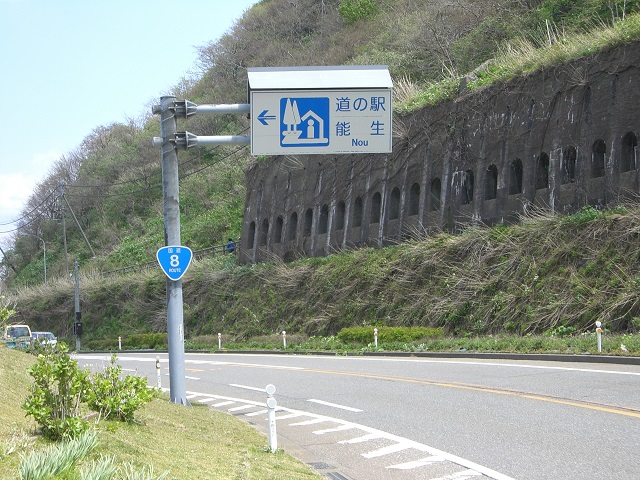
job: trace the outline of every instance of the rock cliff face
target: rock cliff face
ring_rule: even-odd
[[[518,221],[519,216],[537,208],[569,214],[586,205],[597,207],[610,206],[640,191],[637,139],[640,134],[640,43],[635,42],[593,56],[547,69],[472,93],[462,93],[457,100],[422,109],[410,115],[395,119],[393,154],[369,155],[273,157],[258,163],[246,172],[247,193],[240,256],[241,263],[253,263],[279,257],[286,261],[304,256],[321,256],[337,250],[363,245],[382,246],[419,234],[442,230],[455,232],[470,222],[491,225]]]

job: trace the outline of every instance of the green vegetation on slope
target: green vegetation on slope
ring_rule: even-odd
[[[636,292],[640,283],[640,241],[640,209],[632,206],[607,212],[586,208],[571,216],[540,215],[523,220],[522,224],[489,228],[471,227],[461,235],[437,234],[384,249],[367,248],[289,263],[276,262],[252,266],[233,266],[230,254],[195,262],[183,280],[184,314],[187,338],[224,332],[227,339],[241,340],[286,331],[291,334],[331,337],[347,326],[417,326],[441,328],[447,336],[460,337],[495,334],[534,335],[570,327],[575,334],[593,330],[595,321],[602,321],[607,332],[632,334],[640,329],[640,303]],[[85,343],[106,339],[112,347],[117,338],[144,332],[166,332],[165,277],[157,270],[113,278],[83,277],[81,284]],[[68,281],[20,292],[17,318],[40,328],[52,328],[62,336],[70,336],[73,289]]]
[[[275,454],[269,453],[266,439],[247,424],[229,415],[212,411],[205,406],[184,407],[172,404],[165,399],[157,399],[144,407],[137,423],[123,423],[111,421],[101,421],[96,425],[98,445],[92,452],[80,461],[75,471],[66,473],[56,478],[79,479],[78,472],[105,457],[113,457],[117,465],[129,464],[138,471],[152,467],[158,476],[168,469],[168,479],[204,478],[226,480],[230,478],[242,478],[258,480],[283,479],[293,480],[318,478],[307,466],[280,451]],[[20,406],[27,396],[30,380],[27,370],[35,358],[25,353],[0,347],[0,400],[2,404],[0,415],[0,479],[19,479],[18,468],[22,456],[45,449],[50,444],[35,434],[35,424],[26,417]]]
[[[188,336],[215,335],[219,330],[240,340],[281,331],[329,337],[353,325],[430,326],[457,337],[501,333],[529,335],[565,327],[584,332],[598,319],[612,332],[636,332],[640,316],[634,295],[638,274],[634,259],[637,210],[621,216],[586,210],[568,218],[540,216],[520,226],[470,230],[463,236],[437,235],[383,250],[364,249],[285,265],[280,263],[238,268],[226,257],[195,263],[185,281],[185,319]],[[361,1],[265,0],[253,6],[224,37],[200,48],[201,77],[188,80],[176,87],[175,95],[200,103],[224,103],[245,101],[245,67],[281,64],[282,51],[289,52],[288,65],[386,63],[402,89],[405,110],[459,94],[459,76],[491,58],[486,68],[478,70],[466,87],[475,88],[639,38],[639,0],[517,0],[463,0],[459,2],[415,0],[378,1],[372,11]],[[158,154],[149,141],[158,131],[158,118],[150,117],[141,122],[98,127],[75,151],[62,158],[34,193],[25,212],[24,234],[17,237],[8,254],[17,275],[3,262],[4,281],[14,287],[32,285],[16,293],[20,319],[70,338],[74,300],[65,265],[78,258],[82,267],[82,307],[87,343],[138,333],[165,331],[165,281],[159,271],[108,279],[94,273],[153,260],[156,249],[164,243]],[[180,153],[182,243],[198,250],[238,236],[242,219],[244,192],[243,170],[251,162],[245,149],[215,148]],[[247,119],[226,116],[217,118],[191,118],[184,129],[206,135],[245,132]],[[92,260],[81,236],[67,216],[69,257],[65,259],[60,221],[63,201],[55,197],[59,177],[65,182],[65,195],[98,255]],[[46,240],[49,284],[41,287],[43,263],[38,236]]]
[[[456,2],[440,0],[327,0],[321,3],[314,0],[269,0],[256,3],[224,36],[198,48],[201,75],[187,78],[174,88],[174,95],[199,103],[238,103],[246,101],[246,67],[282,65],[282,52],[287,52],[286,65],[388,64],[395,80],[399,111],[457,96],[461,77],[487,60],[494,59],[466,87],[474,88],[596,51],[638,37],[638,12],[640,0],[585,0],[577,3],[564,0],[463,0]],[[0,272],[7,286],[39,285],[43,280],[42,238],[47,247],[47,272],[50,279],[65,276],[77,257],[83,269],[106,271],[153,259],[164,238],[163,228],[159,152],[151,144],[151,138],[159,133],[158,117],[150,116],[138,121],[96,127],[77,149],[60,158],[36,189],[23,210],[23,224],[11,247],[4,249],[16,273],[3,257]],[[242,220],[244,196],[244,170],[252,161],[246,148],[196,148],[180,153],[182,242],[195,250],[223,243],[229,237],[237,238]],[[181,128],[203,135],[244,133],[249,125],[245,118],[229,115],[217,117],[194,117],[181,124]],[[62,179],[64,195],[97,255],[93,259],[58,189]],[[66,212],[68,255],[64,253],[61,219],[63,208]]]

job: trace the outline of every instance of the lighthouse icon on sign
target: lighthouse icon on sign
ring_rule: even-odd
[[[281,147],[318,146],[329,146],[329,136],[328,132],[329,122],[329,97],[305,98],[288,98],[280,98],[281,138],[280,143]]]

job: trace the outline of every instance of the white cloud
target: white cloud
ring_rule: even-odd
[[[15,229],[15,225],[6,225],[7,223],[20,218],[23,209],[29,197],[33,192],[36,185],[43,180],[54,162],[60,158],[61,154],[56,151],[34,153],[26,168],[25,165],[17,165],[7,162],[4,158],[0,162],[0,225],[0,240],[9,237],[4,232]]]

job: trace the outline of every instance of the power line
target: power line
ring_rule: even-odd
[[[94,194],[65,194],[66,197],[81,198],[103,198],[124,196],[143,193],[160,188],[162,188],[162,184],[158,182],[158,184],[147,187],[143,189],[135,190],[119,193],[107,193],[98,195]],[[248,147],[245,145],[219,158],[217,158],[215,162],[207,164],[200,168],[190,172],[180,175],[180,179],[187,178],[215,165]],[[111,185],[93,186],[96,188],[105,188],[105,187],[121,185],[116,183]],[[181,166],[181,167],[193,161],[185,162]],[[89,186],[84,186],[87,188],[92,188]],[[70,185],[66,187],[72,187]]]
[[[120,193],[111,193],[99,195],[93,194],[82,195],[80,194],[65,194],[65,197],[82,198],[98,198],[118,197],[139,194],[162,188],[162,182],[142,189],[129,191]],[[75,184],[64,185],[68,188],[81,188],[96,189],[107,188],[139,182],[145,181],[147,177],[140,177],[138,178],[110,184],[86,185],[73,185]],[[187,178],[203,171],[208,168],[213,166],[234,155],[248,147],[244,145],[235,150],[219,158],[217,158],[215,162],[206,164],[202,167],[193,171],[181,175],[180,179]],[[48,200],[54,195],[55,191],[51,191],[38,205],[18,219],[4,223],[0,223],[0,226],[5,226],[17,223],[29,217],[41,207]],[[0,231],[0,234],[13,233],[29,225],[40,218],[44,218],[43,214],[38,214],[37,216],[11,230],[4,231]],[[202,153],[195,158],[188,160],[179,165],[180,169],[192,163],[197,159],[202,159],[206,153]],[[250,128],[246,128],[237,135],[247,132]],[[219,145],[216,150],[221,148]]]
[[[137,178],[119,182],[108,184],[84,185],[73,184],[65,185],[66,188],[108,188],[116,186],[123,185],[145,181],[147,177],[141,177]],[[183,168],[197,159],[202,159],[205,154],[203,153],[198,155],[195,159],[191,159],[187,160],[179,165],[179,168]],[[236,135],[241,135],[249,130],[249,128],[246,128]],[[228,158],[229,155],[225,155],[221,160]],[[222,147],[220,146],[215,147],[216,150]],[[142,192],[147,190],[134,191],[137,192]],[[149,188],[155,188],[155,186]],[[122,195],[120,194],[114,194],[117,195]],[[107,196],[112,196],[110,195],[104,195]]]
[[[43,205],[55,192],[51,191],[42,201],[40,204],[33,208],[30,212],[25,214],[21,217],[15,220],[8,222],[4,223],[0,223],[0,226],[5,226],[13,224],[18,222],[30,216],[31,215]],[[0,232],[1,233],[8,233],[17,230],[16,228],[15,230],[11,230],[8,232]],[[27,224],[30,223],[29,221]],[[20,228],[22,227],[17,227]]]

